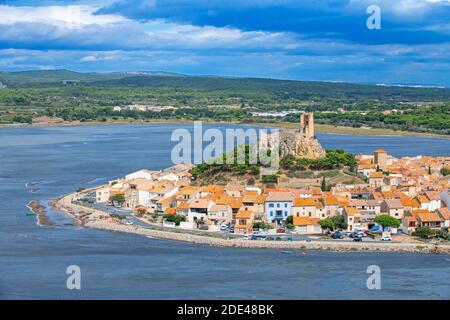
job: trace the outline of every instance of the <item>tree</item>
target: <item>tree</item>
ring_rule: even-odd
[[[117,203],[121,205],[122,204],[125,202],[125,198],[124,195],[120,195],[121,194],[117,195],[114,195],[110,197],[110,201],[114,203]]]
[[[333,220],[329,218],[326,218],[321,220],[317,223],[321,226],[322,231],[327,229],[330,230],[334,230],[335,228],[335,224]]]
[[[435,235],[435,232],[429,228],[427,227],[419,227],[411,234],[414,236],[421,237],[419,238],[427,239]]]
[[[445,176],[450,175],[450,168],[445,168],[445,167],[440,170],[440,171],[443,176]]]
[[[336,215],[331,218],[334,223],[335,227],[335,228],[340,229],[347,229],[348,227],[348,225],[343,215]]]
[[[373,221],[383,226],[383,230],[386,227],[393,227],[397,228],[401,225],[400,224],[399,220],[389,215],[378,215]]]
[[[186,217],[182,215],[175,215],[165,214],[164,216],[163,214],[163,219],[170,222],[174,222],[176,226],[179,226],[181,221],[186,221]]]
[[[327,186],[325,177],[323,177],[321,184],[321,190],[325,192],[326,191],[328,191],[328,187]]]

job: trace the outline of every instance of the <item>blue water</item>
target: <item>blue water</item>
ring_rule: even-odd
[[[109,126],[0,128],[0,298],[7,299],[234,299],[420,299],[450,299],[450,257],[439,255],[311,252],[306,255],[294,254],[287,255],[275,250],[226,249],[159,240],[136,236],[67,226],[59,227],[41,227],[36,224],[36,218],[29,214],[26,204],[33,199],[45,201],[78,188],[97,185],[143,167],[158,169],[170,166],[170,151],[175,144],[170,142],[170,133],[179,126],[170,125],[138,126],[128,125]],[[382,148],[395,155],[450,155],[450,140],[406,137],[376,137],[318,134],[319,141],[327,148],[342,148],[353,152],[371,153],[373,149]],[[371,264],[379,265],[382,273],[382,290],[368,290],[366,286],[366,268]],[[81,290],[67,290],[65,269],[70,265],[78,265],[81,269]],[[56,212],[50,212],[51,219],[63,225],[67,219]],[[218,126],[222,130],[234,126]]]

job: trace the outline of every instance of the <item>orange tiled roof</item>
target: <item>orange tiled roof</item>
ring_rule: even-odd
[[[164,214],[175,215],[176,215],[176,208],[167,208],[164,210]]]
[[[295,207],[301,207],[312,206],[316,206],[316,201],[312,198],[294,198],[293,205]]]
[[[379,171],[375,172],[370,173],[370,178],[383,178],[384,176],[383,172]]]
[[[304,217],[300,217],[294,216],[293,218],[293,222],[294,226],[298,226],[313,225],[317,225],[320,219],[316,218]]]
[[[236,215],[236,219],[251,219],[253,215],[253,211],[249,210],[246,208],[244,209],[240,209]]]
[[[420,213],[416,216],[423,222],[439,222],[443,220],[436,214],[431,212],[422,212],[424,213]]]

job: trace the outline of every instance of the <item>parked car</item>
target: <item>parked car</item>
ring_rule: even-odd
[[[281,241],[282,240],[281,237],[276,237],[275,240],[277,241]]]
[[[381,238],[382,241],[391,241],[392,239],[391,235],[387,234],[383,234]]]
[[[225,230],[226,230],[230,227],[228,226],[229,225],[223,224],[220,226],[220,230],[224,231]]]
[[[250,240],[258,240],[260,239],[256,236],[251,236]]]
[[[244,236],[240,239],[245,240],[250,240],[250,237],[248,236]]]
[[[208,226],[204,224],[200,224],[202,225],[199,225],[198,229],[200,230],[204,230],[205,232],[205,230],[209,230]]]
[[[332,234],[332,238],[335,239],[342,239],[344,238],[344,234],[338,231],[336,231],[336,232]]]
[[[353,239],[353,241],[357,242],[361,242],[363,238],[364,237],[356,235]]]
[[[271,241],[275,240],[274,237],[268,236],[268,238],[267,236],[265,240],[267,240]]]

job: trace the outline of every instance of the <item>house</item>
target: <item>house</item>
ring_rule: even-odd
[[[242,208],[244,209],[240,209],[236,215],[236,222],[234,232],[238,234],[250,234],[253,232],[253,228],[254,216],[252,211],[247,208]]]
[[[393,217],[398,219],[402,219],[404,214],[404,208],[402,204],[400,199],[386,199],[381,202],[381,212],[389,215]]]
[[[405,233],[410,234],[416,230],[418,226],[417,216],[416,218],[416,216],[411,214],[412,213],[406,213],[402,219],[401,226],[402,231]]]
[[[178,187],[171,184],[149,182],[141,185],[137,186],[138,193],[139,205],[142,205],[156,208],[158,201],[164,199],[171,197],[178,191]]]
[[[443,220],[438,214],[430,212],[421,212],[416,215],[417,220],[417,223],[419,227],[427,227],[431,229],[441,229],[442,225],[444,221]]]
[[[386,151],[381,149],[379,149],[374,151],[374,164],[378,166],[379,168],[383,169],[387,167],[388,163],[388,156]]]
[[[222,205],[216,204],[212,206],[211,207],[208,212],[208,219],[212,221],[216,224],[220,222],[229,223],[232,221],[232,210],[230,206],[228,205]]]
[[[414,199],[406,198],[400,199],[402,206],[403,204],[404,212],[408,212],[410,213],[415,210],[417,210],[420,208],[420,204],[418,200]]]
[[[449,231],[450,227],[450,210],[447,208],[439,208],[436,212],[442,220],[443,222],[442,228],[447,231]]]
[[[109,186],[105,186],[96,190],[96,202],[99,203],[104,203],[108,202],[111,196],[111,189]]]
[[[191,200],[191,199],[195,199],[200,197],[200,190],[198,187],[192,186],[188,186],[183,188],[182,188],[175,194],[175,198],[177,202],[177,204],[181,202],[185,202]]]
[[[187,202],[180,202],[182,203],[177,203],[176,212],[177,215],[182,215],[187,216],[189,212],[189,203]]]
[[[434,211],[431,209],[432,205],[431,200],[425,195],[418,195],[415,199],[419,202],[420,206],[420,208],[425,210],[432,211]]]
[[[337,198],[335,196],[329,195],[330,196],[325,196],[325,198],[323,200],[324,207],[325,209],[325,213],[326,217],[331,217],[336,215],[338,211],[339,206],[339,202]]]
[[[357,171],[359,174],[363,174],[364,176],[369,177],[371,173],[376,172],[377,166],[376,164],[370,163],[362,163],[358,165]]]
[[[274,223],[278,225],[282,225],[283,221],[291,214],[291,209],[294,197],[291,192],[270,192],[267,196],[265,204],[265,214],[266,218],[269,223]]]
[[[242,196],[244,192],[244,188],[242,186],[235,184],[229,184],[224,188],[225,194],[226,194],[232,197],[240,197]]]
[[[318,218],[312,218],[305,216],[294,216],[293,219],[293,224],[295,228],[295,231],[300,234],[316,234],[321,233],[321,228],[319,224],[318,223],[320,219]]]
[[[141,178],[148,180],[153,180],[154,175],[160,172],[158,171],[153,171],[145,169],[141,169],[141,170],[134,172],[125,176],[126,181],[127,180],[131,180]]]
[[[384,185],[384,176],[383,172],[379,171],[375,172],[372,172],[369,176],[369,185],[373,187],[380,187]]]
[[[203,199],[205,198],[202,199],[194,199],[190,201],[189,202],[188,222],[189,221],[193,222],[191,221],[205,220],[208,218],[208,214],[209,210],[215,203],[208,199]]]
[[[344,219],[345,219],[348,226],[348,231],[353,231],[357,228],[361,228],[362,226],[360,222],[360,214],[357,208],[355,207],[344,207],[343,212]]]
[[[294,217],[304,217],[321,218],[316,216],[316,201],[312,198],[294,198],[294,200],[292,206],[292,212],[291,212]]]
[[[425,194],[430,201],[430,211],[434,211],[442,207],[442,202],[440,198],[440,193],[437,191],[427,191],[429,192],[425,192]]]
[[[247,207],[249,207],[253,212],[255,216],[255,220],[262,220],[264,213],[264,203],[266,199],[266,195],[260,195],[255,191],[245,191],[242,200],[242,206]]]

